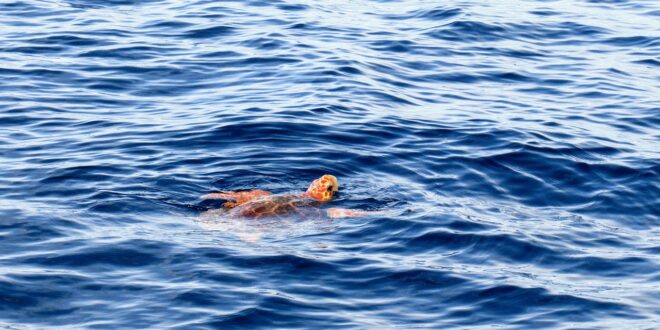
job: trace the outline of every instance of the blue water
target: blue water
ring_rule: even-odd
[[[0,329],[86,328],[103,329],[355,328],[660,329],[660,4],[655,1],[363,1],[349,1],[5,0],[0,7]],[[281,219],[274,221],[227,221],[218,217],[212,227],[199,223],[200,215],[219,204],[198,198],[212,191],[261,188],[278,193],[301,191],[315,178],[328,172],[339,177],[341,191],[333,206],[388,211],[382,216],[346,219]],[[259,232],[260,239],[243,239]]]

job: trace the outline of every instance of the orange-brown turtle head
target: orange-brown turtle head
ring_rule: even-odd
[[[334,195],[338,190],[339,187],[337,178],[335,176],[326,174],[319,178],[313,181],[307,190],[305,194],[310,198],[320,201],[327,201],[331,200]]]

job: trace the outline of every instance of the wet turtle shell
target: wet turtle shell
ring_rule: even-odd
[[[315,200],[299,195],[270,195],[268,196],[260,197],[238,205],[233,207],[229,207],[224,209],[227,215],[232,218],[254,218],[277,217],[285,216],[289,217],[294,216],[299,216],[303,218],[320,218],[325,213],[319,208],[321,203]]]

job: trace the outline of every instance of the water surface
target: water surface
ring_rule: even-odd
[[[227,1],[126,0],[8,1],[0,4],[0,327],[15,329],[82,328],[132,329],[155,328],[507,328],[583,328],[650,329],[660,327],[660,190],[659,184],[660,6],[654,1],[365,1]],[[315,178],[327,172],[340,178],[341,191],[335,207],[389,210],[386,216],[337,220],[299,219],[219,223],[218,230],[205,230],[197,221],[201,213],[219,204],[198,199],[210,191],[262,188],[278,193],[301,191]],[[242,233],[263,232],[257,242],[241,241]]]

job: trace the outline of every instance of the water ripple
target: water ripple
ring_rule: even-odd
[[[647,329],[659,327],[658,300],[660,204],[658,128],[660,41],[657,4],[637,1],[464,2],[439,5],[424,1],[228,1],[22,1],[0,3],[0,164],[4,170],[0,190],[0,327],[15,328],[493,328],[614,328]],[[267,189],[278,194],[304,190],[312,179],[328,172],[340,177],[341,189],[334,206],[388,211],[372,218],[230,221],[213,215],[222,202],[199,200],[199,196],[217,190]]]

